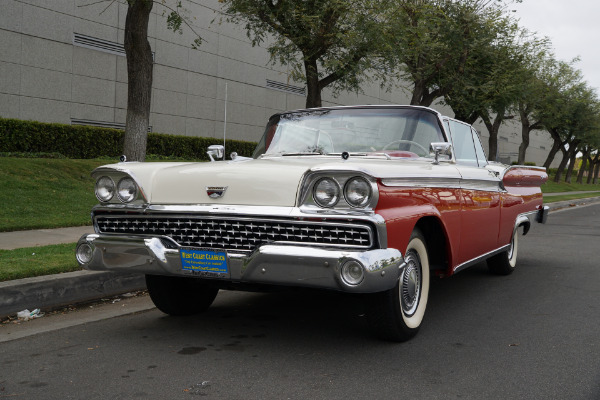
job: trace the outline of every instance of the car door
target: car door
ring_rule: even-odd
[[[449,118],[446,122],[450,130],[457,168],[461,176],[460,186],[461,200],[461,235],[458,258],[457,256],[458,266],[496,249],[497,245],[500,219],[500,179],[491,171],[485,168],[487,162],[476,131],[469,125]]]

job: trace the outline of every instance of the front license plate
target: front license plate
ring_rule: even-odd
[[[228,278],[230,275],[227,263],[227,255],[226,251],[222,250],[195,248],[180,248],[180,256],[183,270],[191,273],[195,275],[218,278]]]

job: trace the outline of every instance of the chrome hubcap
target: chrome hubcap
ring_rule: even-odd
[[[407,253],[405,258],[406,266],[401,278],[401,304],[404,314],[411,317],[415,312],[418,306],[420,295],[422,277],[421,279],[421,265],[417,254],[412,250]]]

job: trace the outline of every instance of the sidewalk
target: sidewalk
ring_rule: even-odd
[[[0,318],[15,314],[19,311],[26,309],[32,310],[38,308],[45,310],[76,303],[118,295],[123,293],[145,289],[145,280],[143,274],[118,274],[110,272],[77,271],[68,273],[0,282]],[[94,233],[93,226],[82,227],[62,228],[0,233],[0,249],[11,249],[65,243],[75,243],[84,233]],[[547,204],[551,211],[572,207],[587,205],[600,202],[600,196],[591,198],[571,200],[552,203]],[[554,193],[543,196],[559,195],[565,193]],[[570,192],[571,194],[580,192]]]
[[[86,226],[82,227],[73,227],[53,229],[45,229],[21,231],[9,232],[0,232],[0,249],[5,250],[9,250],[26,247],[44,246],[47,245],[73,243],[77,242],[82,235],[86,233],[93,233],[95,229],[91,226]]]
[[[546,197],[557,196],[561,195],[574,194],[579,194],[590,193],[590,191],[574,191],[570,192],[566,192],[548,193],[544,193],[543,196]],[[592,193],[596,192],[598,191],[592,191]]]

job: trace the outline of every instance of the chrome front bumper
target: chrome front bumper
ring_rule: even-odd
[[[179,250],[165,247],[159,237],[118,236],[99,234],[87,234],[82,236],[76,248],[86,244],[91,247],[90,262],[84,262],[78,257],[79,262],[84,269],[100,271],[105,270],[176,276],[195,276],[199,278],[249,284],[268,284],[284,286],[295,286],[319,288],[357,293],[370,293],[384,291],[394,287],[404,267],[401,252],[393,248],[362,251],[335,250],[303,246],[277,245],[262,245],[249,255],[229,253],[227,262],[230,273],[226,279],[212,276],[196,275],[189,271],[183,270]],[[359,262],[363,266],[364,277],[358,285],[349,285],[341,276],[342,265],[351,260]]]

